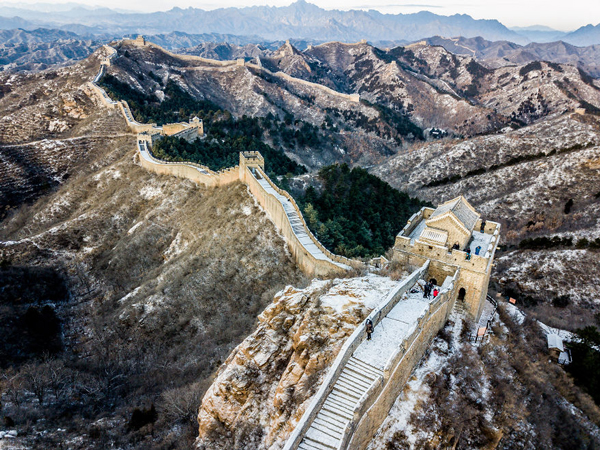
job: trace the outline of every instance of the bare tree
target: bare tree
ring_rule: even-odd
[[[23,400],[23,387],[24,381],[22,375],[11,368],[3,372],[1,379],[0,380],[0,390],[8,399],[14,405],[19,408]]]
[[[31,363],[24,367],[21,372],[23,374],[24,384],[23,383],[24,388],[34,394],[34,395],[38,400],[41,406],[44,402],[49,385],[49,376],[47,367],[45,363],[39,364]]]

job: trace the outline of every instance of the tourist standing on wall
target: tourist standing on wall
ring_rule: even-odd
[[[371,320],[372,319],[367,319],[366,324],[366,326],[367,340],[371,340],[371,336],[374,330],[373,324]]]

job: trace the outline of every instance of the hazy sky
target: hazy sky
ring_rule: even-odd
[[[600,0],[461,0],[457,2],[449,0],[426,0],[421,3],[411,2],[376,0],[372,1],[364,0],[307,0],[325,9],[376,9],[384,13],[412,13],[425,10],[444,15],[460,13],[468,14],[477,19],[496,19],[508,26],[544,25],[561,30],[572,30],[584,25],[591,24],[596,25],[600,23]],[[237,0],[171,0],[167,3],[163,0],[129,0],[125,3],[121,0],[71,0],[75,2],[116,8],[156,10],[166,10],[176,6],[184,8],[190,6],[205,9],[212,9],[230,6],[239,7],[257,5],[286,6],[290,4],[292,0],[253,0],[249,1]],[[60,0],[23,0],[28,3],[38,2],[53,3],[64,3]]]

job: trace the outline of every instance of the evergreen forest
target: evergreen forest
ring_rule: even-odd
[[[358,167],[351,169],[345,164],[339,165],[335,164],[324,168],[318,173],[324,187],[319,191],[310,186],[298,201],[310,228],[324,246],[334,253],[349,257],[365,257],[381,255],[394,244],[395,237],[411,215],[425,205],[421,201],[395,189],[377,177]]]
[[[175,137],[165,137],[153,145],[152,151],[155,157],[163,160],[180,162],[185,161],[195,162],[206,166],[215,172],[228,167],[233,167],[239,163],[239,153],[243,151],[259,151],[265,159],[265,171],[270,177],[289,174],[298,175],[306,172],[305,168],[289,158],[281,151],[276,150],[264,143],[259,138],[241,135],[233,135],[218,139],[197,139],[191,142]]]
[[[141,123],[155,123],[159,125],[187,120],[193,116],[204,117],[210,112],[220,111],[219,106],[208,100],[197,100],[171,80],[168,80],[164,89],[165,97],[162,102],[153,94],[148,94],[135,89],[110,74],[106,74],[99,83],[113,100],[126,100],[135,119]]]
[[[600,332],[596,326],[589,326],[575,331],[578,339],[568,342],[567,345],[571,350],[572,362],[564,367],[573,376],[575,383],[583,388],[594,400],[597,405],[600,405],[600,350]],[[599,320],[599,314],[595,317]]]

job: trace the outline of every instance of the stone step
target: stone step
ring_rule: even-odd
[[[382,372],[381,370],[373,366],[366,362],[352,356],[348,362],[352,365],[358,366],[367,372],[375,376],[379,376]]]
[[[311,425],[311,427],[321,431],[326,434],[336,439],[340,440],[343,433],[343,429],[342,429],[324,421],[317,416]]]
[[[351,401],[355,404],[359,401],[360,397],[356,395],[357,394],[352,395],[346,392],[341,389],[336,385],[331,392],[335,394],[337,396],[339,396],[346,399],[347,401]]]
[[[337,415],[346,419],[347,420],[351,420],[353,417],[353,412],[351,409],[347,408],[343,405],[341,405],[328,399],[325,402],[322,408],[327,411],[333,414]]]
[[[339,426],[344,428],[348,422],[346,418],[325,410],[321,409],[317,416],[323,420],[329,422],[333,425]]]
[[[373,379],[377,377],[381,372],[381,371],[374,369],[369,366],[366,366],[358,362],[358,359],[350,359],[347,363],[345,367],[354,371],[358,373],[364,377]]]
[[[356,396],[360,398],[368,389],[361,388],[347,380],[340,377],[337,382],[335,386],[336,388],[340,387],[340,390],[346,391],[350,394]]]
[[[308,439],[308,440],[328,446],[329,446],[335,449],[339,446],[339,439],[334,438],[323,432],[312,427],[306,432],[304,440]]]
[[[355,361],[350,360],[346,365],[346,368],[355,372],[359,374],[360,376],[371,379],[375,379],[383,372],[377,371],[371,368],[358,363]]]
[[[336,447],[330,446],[313,440],[309,438],[305,437],[301,443],[299,447],[299,449],[306,450],[335,450],[338,448]]]
[[[365,390],[369,388],[374,382],[375,378],[371,379],[365,377],[349,368],[345,368],[341,374],[339,378],[361,390]]]
[[[359,380],[360,384],[364,385],[369,386],[374,383],[377,377],[371,375],[367,376],[362,372],[360,368],[350,366],[346,366],[342,374],[352,379]]]
[[[329,394],[328,399],[339,403],[343,405],[352,412],[357,402],[349,399],[336,393],[333,392]]]

